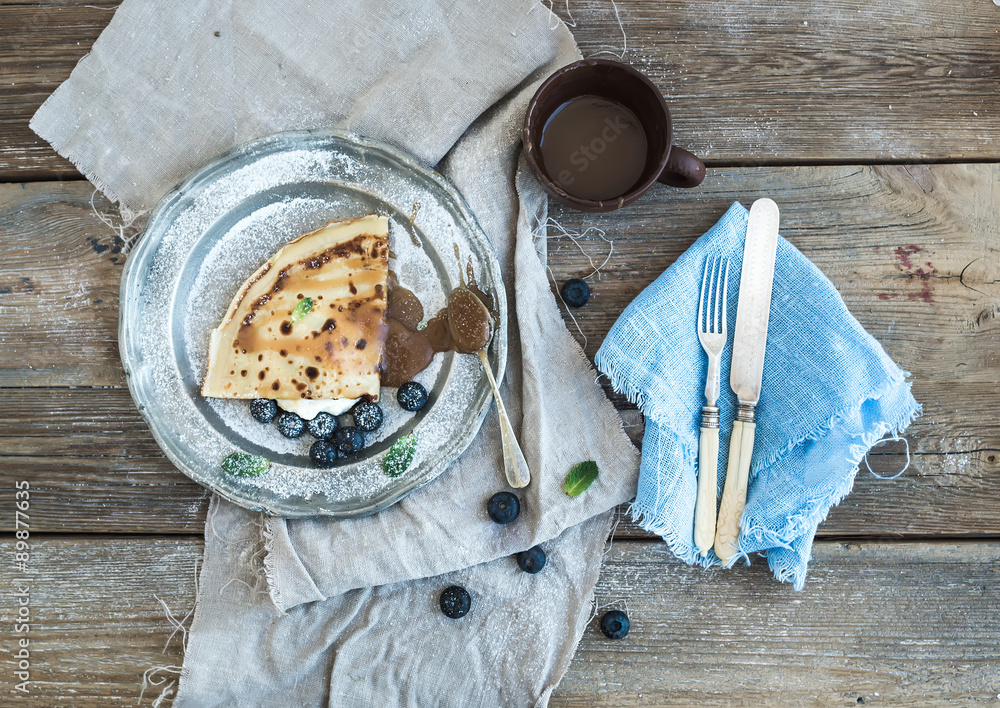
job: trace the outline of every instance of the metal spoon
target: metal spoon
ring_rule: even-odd
[[[454,289],[449,297],[448,314],[448,328],[457,350],[466,353],[476,353],[488,378],[497,407],[499,419],[506,477],[509,485],[514,488],[521,488],[530,484],[530,472],[511,425],[485,351],[493,335],[492,319],[489,311],[479,298],[468,288],[461,286]]]

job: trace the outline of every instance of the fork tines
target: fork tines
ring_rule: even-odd
[[[699,301],[698,320],[699,332],[706,334],[726,334],[727,289],[724,284],[728,282],[729,266],[729,259],[724,259],[719,256],[711,256],[706,261]],[[708,309],[706,314],[706,299],[708,303]]]

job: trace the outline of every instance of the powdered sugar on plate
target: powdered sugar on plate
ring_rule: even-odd
[[[391,265],[401,283],[419,296],[429,317],[441,309],[469,263],[481,284],[499,297],[499,328],[489,349],[494,368],[501,376],[506,347],[506,310],[497,262],[488,243],[455,191],[440,178],[387,147],[341,134],[311,132],[277,135],[242,149],[200,170],[164,200],[149,220],[145,234],[131,254],[122,287],[121,348],[132,394],[164,451],[189,476],[239,504],[289,516],[326,515],[351,517],[375,512],[437,476],[471,442],[490,404],[489,391],[475,356],[440,353],[417,379],[430,391],[431,403],[416,416],[398,407],[394,389],[382,388],[380,404],[385,415],[381,429],[368,435],[362,455],[331,470],[314,469],[307,458],[312,436],[284,439],[273,425],[258,424],[249,414],[247,401],[202,398],[199,391],[206,364],[210,332],[220,321],[243,281],[288,241],[333,221],[375,213],[390,216]],[[400,478],[388,478],[381,469],[381,458],[398,437],[414,431],[418,445],[413,464]],[[225,456],[236,450],[262,455],[272,461],[272,469],[259,478],[241,479],[225,474],[220,465]]]

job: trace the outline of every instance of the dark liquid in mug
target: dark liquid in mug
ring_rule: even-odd
[[[543,166],[550,178],[566,192],[577,197],[596,201],[616,198],[630,192],[638,183],[644,171],[647,153],[647,138],[639,120],[633,112],[619,103],[595,95],[584,95],[565,102],[550,117],[543,128],[540,147]]]

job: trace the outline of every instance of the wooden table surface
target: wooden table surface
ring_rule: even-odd
[[[925,414],[909,430],[910,470],[893,482],[860,472],[854,493],[821,524],[804,592],[774,582],[763,562],[729,572],[696,570],[673,560],[665,545],[623,518],[596,591],[599,605],[627,608],[634,624],[627,640],[610,643],[591,624],[552,706],[724,705],[987,705],[1000,701],[1000,137],[1000,6],[989,0],[701,0],[574,0],[557,11],[573,23],[583,54],[619,55],[649,74],[673,105],[677,141],[706,158],[710,168],[703,187],[685,192],[658,187],[622,213],[599,216],[555,210],[553,216],[571,232],[597,226],[615,246],[589,305],[576,313],[591,357],[620,310],[721,215],[730,203],[769,195],[781,205],[783,233],[830,277],[857,318],[913,377]],[[0,613],[0,705],[136,705],[145,669],[182,662],[180,635],[173,636],[159,599],[182,618],[192,606],[208,493],[174,469],[157,448],[125,389],[116,340],[122,237],[98,216],[119,222],[109,202],[27,128],[30,115],[70,72],[114,14],[115,0],[0,0],[0,494],[3,597]],[[610,246],[591,230],[576,245],[568,236],[550,235],[551,267],[559,280],[589,272],[587,256],[603,262]],[[17,579],[30,582],[31,695],[13,695]],[[30,482],[30,557],[23,572],[16,567],[15,484]],[[869,458],[875,472],[890,474],[906,463],[903,443],[887,443]],[[641,415],[616,396],[635,439],[641,438]]]

